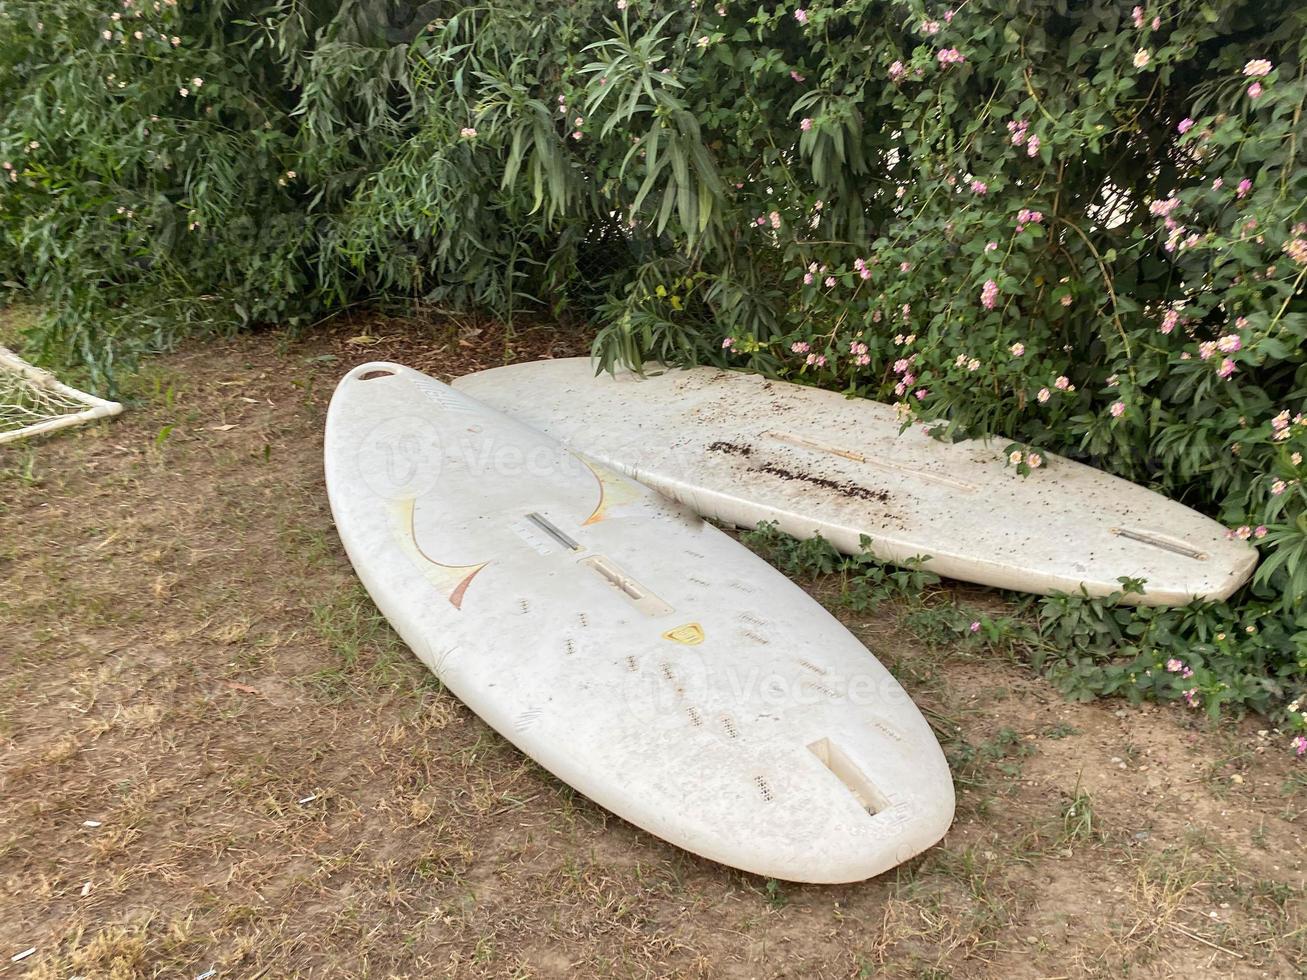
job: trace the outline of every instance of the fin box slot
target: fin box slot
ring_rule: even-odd
[[[891,804],[885,796],[866,776],[852,760],[833,742],[828,738],[823,738],[809,744],[807,748],[815,755],[822,764],[842,782],[863,809],[871,815],[875,815],[889,808]]]
[[[597,555],[582,559],[577,563],[595,572],[610,585],[617,589],[624,598],[644,614],[654,617],[666,615],[674,611],[672,607],[628,575],[612,561],[602,556]]]

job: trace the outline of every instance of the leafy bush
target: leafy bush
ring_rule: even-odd
[[[1288,698],[1307,672],[1307,468],[1307,299],[1307,169],[1303,165],[1307,13],[1297,0],[1072,4],[1066,0],[967,0],[953,9],[916,0],[813,0],[810,6],[685,5],[652,0],[426,2],[0,0],[1,267],[52,311],[33,339],[51,356],[76,357],[106,376],[118,358],[164,344],[181,329],[270,321],[300,323],[350,302],[418,299],[439,307],[579,314],[601,325],[596,350],[605,365],[656,357],[729,363],[898,402],[906,420],[947,420],[947,437],[991,432],[1017,441],[1022,476],[1049,450],[1097,464],[1218,516],[1264,552],[1255,580],[1234,605],[1171,613],[1109,613],[1090,644],[1097,657],[1121,643],[1216,658],[1214,684],[1262,670],[1265,699]],[[1239,687],[1230,699],[1261,704]]]

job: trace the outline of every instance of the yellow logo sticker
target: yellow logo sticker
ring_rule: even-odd
[[[704,641],[705,635],[701,626],[696,623],[689,623],[670,630],[662,634],[663,638],[685,645],[696,645]]]

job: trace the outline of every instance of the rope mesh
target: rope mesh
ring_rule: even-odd
[[[29,364],[5,348],[0,347],[0,443],[118,413],[121,405],[99,399],[62,384],[50,374]]]

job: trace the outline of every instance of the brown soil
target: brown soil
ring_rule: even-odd
[[[753,447],[720,440],[712,443],[708,446],[708,451],[746,457],[751,456],[753,452]]]
[[[812,474],[805,471],[795,470],[773,463],[767,463],[755,467],[760,471],[777,477],[786,481],[797,481],[832,492],[851,499],[860,499],[882,503],[887,503],[890,498],[889,492],[882,490],[872,490],[849,481],[838,481]]]
[[[1021,665],[970,658],[926,643],[905,626],[903,608],[839,614],[901,679],[942,735],[960,792],[956,824],[943,843],[900,869],[855,887],[773,884],[693,857],[610,816],[529,762],[442,689],[384,624],[358,584],[333,532],[319,463],[324,412],[336,377],[361,359],[400,359],[443,378],[514,359],[577,353],[586,345],[577,334],[373,319],[333,322],[304,340],[273,332],[193,345],[149,363],[127,382],[128,410],[118,421],[0,450],[0,976],[49,978],[224,977],[939,977],[1298,976],[1307,957],[1303,837],[1307,772],[1253,722],[1212,727],[1182,708],[1068,703]],[[803,584],[833,606],[838,583],[825,579]],[[984,590],[963,589],[969,604],[999,604]]]

